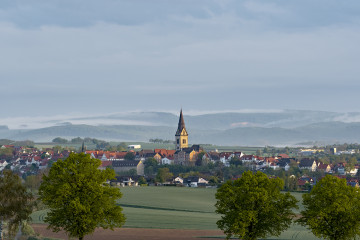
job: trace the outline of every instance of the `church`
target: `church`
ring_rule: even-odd
[[[175,134],[175,149],[176,151],[174,155],[174,164],[182,165],[193,166],[195,165],[196,159],[198,153],[203,150],[200,146],[201,145],[193,145],[189,148],[188,139],[188,133],[186,129],[183,114],[181,108],[178,126],[177,130]]]

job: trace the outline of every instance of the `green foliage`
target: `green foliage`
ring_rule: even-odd
[[[110,146],[110,145],[105,149],[108,151],[125,151],[127,150],[127,146],[126,143],[123,142],[115,146]]]
[[[69,142],[74,143],[78,143],[78,144],[83,142],[85,140],[79,137],[77,137],[70,140],[72,141]]]
[[[125,154],[124,159],[127,160],[135,160],[135,154],[133,152],[129,152]]]
[[[219,188],[216,194],[217,203],[216,204],[216,213],[221,214],[221,220],[217,221],[218,227],[224,231],[228,239],[235,236],[245,240],[250,240],[260,238],[264,238],[268,236],[279,236],[281,232],[290,227],[294,213],[292,209],[297,207],[297,201],[293,196],[288,193],[281,193],[280,191],[283,187],[283,182],[278,178],[269,179],[264,173],[258,172],[255,174],[247,170],[240,179],[233,181],[228,181]]]
[[[144,165],[145,166],[144,171],[145,175],[150,176],[154,174],[157,170],[158,166],[158,163],[156,159],[154,158],[149,158],[145,160]]]
[[[242,163],[242,162],[239,157],[235,156],[231,158],[230,163],[232,165],[238,166],[243,164]]]
[[[53,143],[57,143],[62,144],[68,143],[68,140],[64,138],[58,137],[54,138],[52,141]]]
[[[154,143],[159,143],[163,144],[174,143],[174,141],[172,140],[166,140],[155,138],[157,139],[149,139],[149,142]]]
[[[21,179],[10,170],[4,170],[2,176],[0,176],[0,220],[2,219],[8,222],[8,230],[10,235],[14,235],[19,225],[23,222],[30,219],[30,215],[34,206],[33,195],[27,191],[25,186],[21,183]]]
[[[315,236],[322,238],[333,240],[340,240],[355,239],[355,237],[360,235],[360,194],[357,189],[347,185],[345,179],[340,179],[330,175],[323,178],[315,185],[310,193],[303,195],[303,205],[305,206],[305,210],[301,211],[302,217],[297,221],[310,229]]]
[[[39,188],[42,177],[42,174],[38,174],[36,175],[30,175],[26,177],[25,182],[25,186],[32,191],[34,191],[34,190]]]
[[[35,235],[35,231],[34,230],[28,223],[29,222],[24,222],[22,225],[22,230],[21,230],[23,235],[31,236]]]
[[[71,153],[67,159],[63,160],[59,160],[53,164],[48,175],[43,177],[43,181],[39,190],[40,199],[51,209],[44,220],[50,225],[48,226],[56,232],[63,230],[67,231],[70,236],[82,238],[86,235],[94,232],[96,227],[100,227],[113,229],[115,227],[120,227],[124,224],[125,220],[121,207],[116,205],[116,200],[121,198],[122,194],[118,188],[113,188],[104,183],[108,180],[114,179],[115,175],[114,171],[110,169],[100,170],[97,168],[101,165],[101,161],[97,159],[91,159],[89,155]]]
[[[8,160],[12,159],[13,155],[13,149],[11,148],[3,148],[5,149],[0,149],[0,159],[4,159]]]
[[[147,183],[146,179],[142,176],[141,175],[138,181],[138,184],[141,185],[147,184]]]
[[[169,179],[173,177],[173,175],[169,170],[168,168],[159,168],[157,173],[155,181],[156,180],[158,182],[163,183]]]

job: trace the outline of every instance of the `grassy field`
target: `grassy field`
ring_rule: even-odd
[[[133,228],[148,228],[171,229],[217,229],[216,222],[219,218],[219,215],[215,214],[215,196],[216,189],[169,187],[127,187],[121,189],[123,196],[118,203],[123,207],[124,213],[127,219],[124,227]],[[298,225],[294,225],[279,237],[270,239],[318,239],[305,228]],[[32,213],[33,223],[43,223],[43,219],[46,215],[46,210]],[[299,200],[301,200],[301,193],[292,193]],[[300,209],[295,211],[298,213],[304,208],[300,204]]]

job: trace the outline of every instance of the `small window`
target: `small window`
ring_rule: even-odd
[[[179,139],[177,139],[177,144],[179,144]]]
[[[183,139],[183,144],[186,144],[186,139]]]

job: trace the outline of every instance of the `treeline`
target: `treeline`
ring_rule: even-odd
[[[175,142],[171,140],[166,140],[155,138],[157,139],[149,139],[149,142],[154,143],[171,144],[172,144]]]
[[[28,147],[33,148],[35,145],[34,141],[29,140],[17,141],[6,139],[0,139],[0,146],[3,145],[12,145],[18,147]]]
[[[84,143],[86,145],[95,145],[95,148],[109,151],[124,151],[128,148],[127,147],[126,143],[121,143],[117,145],[112,145],[108,142],[103,140],[101,140],[94,138],[84,137],[86,138],[77,137],[70,140],[64,139],[66,138],[57,137],[52,140],[53,143],[60,144],[80,144]]]

